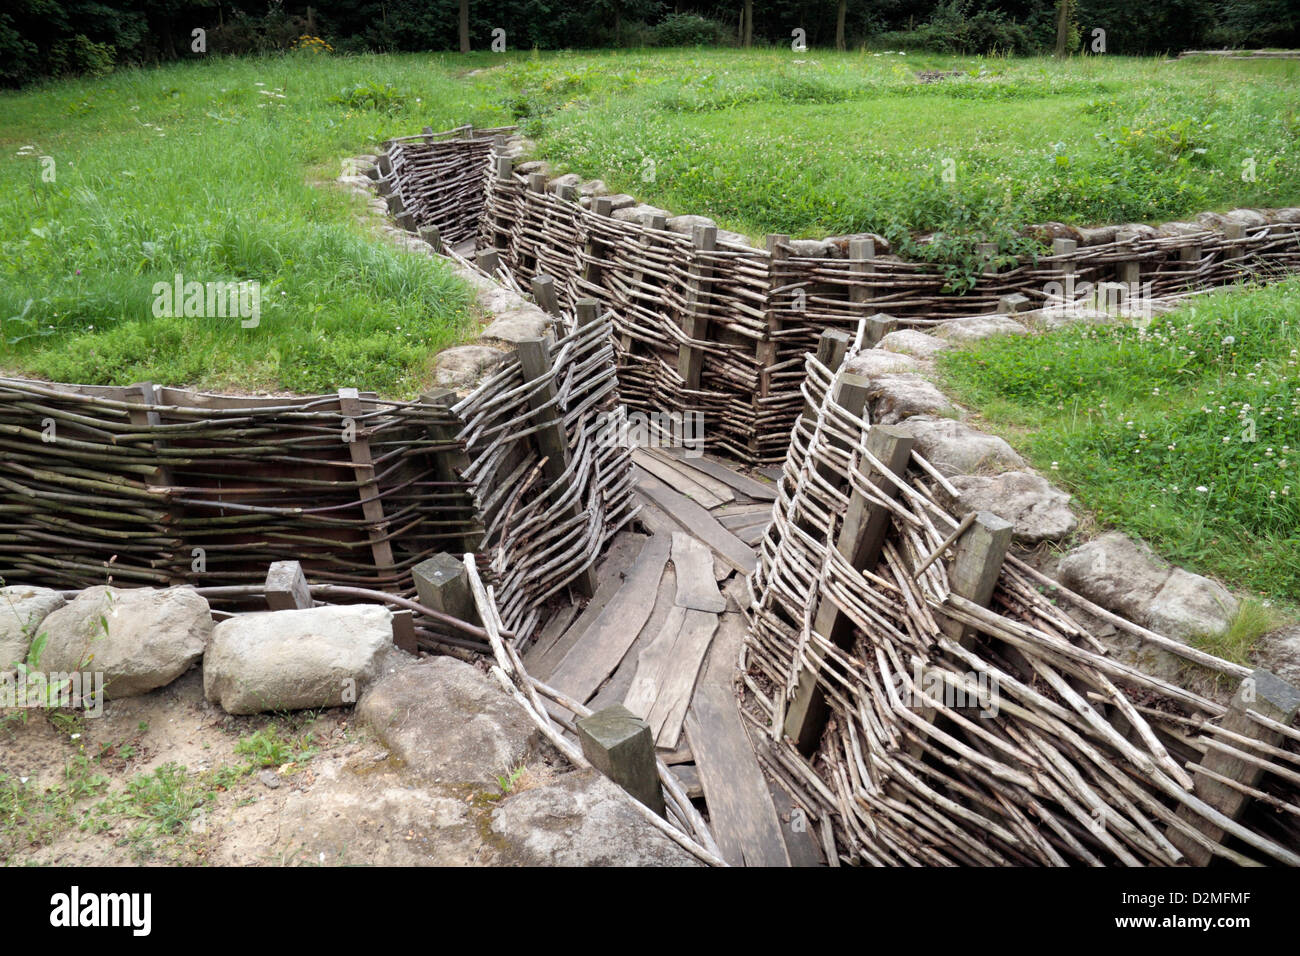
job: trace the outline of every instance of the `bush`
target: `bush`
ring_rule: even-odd
[[[691,14],[672,14],[651,29],[650,34],[652,45],[670,47],[730,45],[734,40],[734,29],[718,21]]]

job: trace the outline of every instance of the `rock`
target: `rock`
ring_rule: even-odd
[[[1300,626],[1293,626],[1275,631],[1263,637],[1256,646],[1256,656],[1260,666],[1295,686],[1300,687]]]
[[[223,621],[214,628],[204,656],[204,688],[206,698],[232,714],[338,706],[353,702],[377,678],[385,650],[392,644],[392,612],[377,605],[350,605],[242,614]]]
[[[671,231],[691,236],[694,225],[716,227],[715,221],[707,217],[695,215],[683,215],[669,218],[666,223],[667,228]]]
[[[25,661],[32,640],[40,633],[41,627],[47,616],[65,605],[66,601],[59,592],[46,588],[18,585],[0,588],[0,674],[11,672],[14,664]]]
[[[49,636],[40,666],[45,672],[70,672],[88,670],[104,673],[104,699],[136,696],[170,683],[190,668],[202,655],[213,626],[208,602],[191,588],[141,588],[121,589],[98,586],[83,590],[74,601],[48,615],[42,626]]]
[[[483,374],[502,362],[506,357],[506,353],[482,345],[467,345],[444,350],[437,355],[434,373],[436,384],[440,386],[464,386],[477,381]]]
[[[939,352],[949,347],[949,343],[932,335],[913,329],[900,329],[883,336],[877,346],[877,350],[885,350],[897,353],[914,355],[923,359],[932,358]]]
[[[1105,226],[1078,228],[1079,244],[1090,246],[1108,244],[1114,242],[1119,227],[1112,225],[1103,225]]]
[[[1130,242],[1148,240],[1157,238],[1158,234],[1155,228],[1145,224],[1137,223],[1132,223],[1119,226],[1115,234],[1115,242]]]
[[[1269,224],[1267,218],[1256,210],[1250,209],[1234,209],[1223,215],[1227,221],[1249,227],[1256,227]]]
[[[1020,322],[1006,314],[993,314],[991,315],[962,317],[946,321],[937,327],[934,334],[948,342],[955,344],[972,342],[999,335],[1028,335],[1028,329]]]
[[[1099,605],[1161,634],[1181,640],[1203,633],[1216,633],[1224,630],[1237,610],[1237,602],[1228,591],[1214,581],[1172,566],[1155,555],[1147,545],[1135,542],[1120,532],[1108,532],[1070,552],[1060,563],[1059,573],[1062,583]]]
[[[265,769],[259,773],[257,778],[262,784],[270,789],[276,789],[280,787],[281,781],[275,770]]]
[[[1238,602],[1226,588],[1211,579],[1191,573],[1181,568],[1174,568],[1163,586],[1147,606],[1143,623],[1152,630],[1181,640],[1188,640],[1199,635],[1218,635],[1227,629],[1238,609]]]
[[[719,229],[717,233],[717,240],[720,245],[724,243],[752,248],[752,244],[746,235],[722,229]]]
[[[526,761],[536,746],[540,733],[523,709],[487,676],[469,664],[450,657],[432,657],[399,668],[378,680],[360,700],[358,711],[389,751],[417,774],[438,783],[497,787],[497,778]]]
[[[1022,468],[1026,464],[1003,439],[982,433],[961,422],[952,419],[921,415],[899,422],[897,427],[914,437],[916,451],[945,476],[964,474],[993,473]]]
[[[1036,544],[1044,540],[1057,540],[1065,537],[1074,531],[1078,523],[1068,506],[1070,495],[1054,487],[1042,477],[1027,472],[1009,471],[995,477],[959,475],[950,480],[960,493],[954,507],[962,517],[969,512],[989,511],[1014,524],[1014,540],[1027,544]]]
[[[637,204],[617,209],[613,212],[613,218],[622,221],[637,223],[642,223],[646,217],[657,215],[668,216],[667,211],[644,203]]]
[[[867,393],[868,400],[872,408],[871,421],[890,425],[918,415],[956,415],[957,410],[938,388],[920,376],[911,373],[878,376],[873,379]]]
[[[539,866],[692,866],[700,863],[637,813],[619,787],[592,769],[566,774],[554,783],[515,794],[491,814],[491,830],[507,842],[521,864]]]
[[[835,248],[832,243],[826,240],[804,239],[789,240],[790,251],[789,255],[793,257],[808,258],[830,258],[835,257]]]
[[[849,244],[852,240],[869,239],[874,243],[876,257],[888,255],[891,251],[891,246],[888,240],[878,234],[868,232],[829,237],[825,240],[834,246],[838,257],[843,258],[848,258]]]
[[[544,336],[551,327],[551,318],[537,307],[528,307],[501,313],[482,331],[481,338],[498,340],[514,344],[527,340]]]
[[[1177,237],[1202,235],[1207,231],[1200,223],[1176,221],[1164,223],[1157,227],[1160,235]]]
[[[863,350],[844,364],[844,370],[848,373],[871,378],[892,374],[917,372],[922,368],[922,364],[912,356],[878,348]]]

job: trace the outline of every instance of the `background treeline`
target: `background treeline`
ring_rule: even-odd
[[[154,63],[192,56],[192,30],[206,29],[207,53],[240,54],[288,49],[304,34],[323,38],[338,52],[424,51],[489,48],[493,28],[505,28],[509,47],[549,49],[664,45],[789,44],[792,28],[804,28],[809,45],[933,50],[937,52],[1022,54],[1052,51],[1060,39],[1073,51],[1085,49],[1096,26],[1106,30],[1107,53],[1158,53],[1205,46],[1300,46],[1300,0],[881,0],[733,0],[725,3],[682,0],[346,0],[235,2],[224,0],[6,0],[0,12],[0,84],[17,85],[47,76],[108,72],[116,66]]]

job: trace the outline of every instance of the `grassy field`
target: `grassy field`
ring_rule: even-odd
[[[980,409],[992,428],[1006,435],[1033,464],[1076,495],[1098,520],[1142,536],[1175,562],[1286,604],[1300,603],[1300,279],[1265,288],[1217,291],[1152,322],[1148,328],[1081,326],[1035,337],[995,339],[946,355],[940,366],[956,396]]]
[[[383,246],[359,219],[359,201],[316,184],[337,175],[340,160],[393,135],[469,122],[491,126],[518,120],[548,159],[679,213],[702,213],[751,236],[777,230],[805,236],[867,229],[887,234],[910,254],[942,256],[961,265],[980,236],[1023,250],[1017,227],[1050,218],[1076,222],[1167,218],[1208,208],[1300,203],[1300,64],[1293,62],[1162,61],[1096,57],[1065,62],[826,52],[653,51],[602,54],[340,57],[303,54],[264,60],[214,60],[63,83],[0,97],[0,367],[55,379],[118,384],[147,380],[212,389],[329,390],[349,383],[407,397],[427,382],[431,353],[465,336],[474,318],[467,291],[439,264]],[[179,274],[192,281],[259,279],[264,299],[257,329],[230,320],[153,318],[153,285]],[[909,229],[941,229],[955,238],[925,249],[909,245]],[[964,75],[924,86],[914,79],[916,69],[962,70]],[[55,181],[43,181],[43,155],[54,159]],[[1254,178],[1242,179],[1245,159],[1254,160]]]

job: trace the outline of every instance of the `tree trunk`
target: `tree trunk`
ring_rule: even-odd
[[[1061,58],[1067,56],[1067,51],[1070,16],[1070,0],[1058,0],[1057,23],[1057,31],[1055,53],[1056,57]]]
[[[744,30],[743,43],[744,47],[748,48],[752,47],[753,31],[753,0],[745,0],[744,5]]]
[[[845,32],[846,22],[847,0],[839,0],[837,12],[835,47],[839,51],[846,51],[846,39]]]
[[[460,0],[459,5],[459,34],[460,52],[465,53],[470,53],[469,14],[469,0]]]

